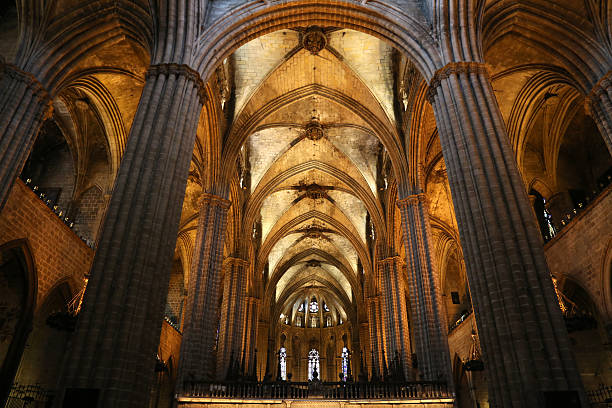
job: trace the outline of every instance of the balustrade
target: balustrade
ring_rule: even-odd
[[[445,383],[427,382],[386,383],[362,382],[349,383],[345,382],[276,382],[272,383],[256,382],[221,382],[213,383],[189,382],[185,384],[183,397],[198,398],[243,399],[316,399],[339,400],[374,399],[406,400],[411,399],[430,399],[453,398]]]

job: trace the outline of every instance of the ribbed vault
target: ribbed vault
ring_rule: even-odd
[[[387,240],[386,199],[380,194],[400,175],[406,179],[408,173],[395,104],[396,53],[392,47],[374,37],[353,30],[330,27],[301,27],[267,34],[243,45],[222,63],[222,69],[226,70],[231,94],[223,108],[230,121],[223,145],[222,168],[216,183],[218,195],[229,195],[233,203],[228,220],[228,239],[235,243],[235,256],[252,260],[251,275],[262,301],[260,320],[295,324],[295,306],[313,297],[324,303],[327,310],[324,324],[350,323],[354,329],[367,319],[364,303],[364,281],[374,278],[375,258]],[[314,51],[305,48],[302,39],[308,30],[317,30],[324,38],[325,47]],[[228,191],[231,185],[238,186],[238,191]],[[375,249],[378,236],[381,248]]]

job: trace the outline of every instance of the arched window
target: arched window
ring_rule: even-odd
[[[343,347],[341,356],[342,360],[342,366],[343,380],[346,381],[348,374],[349,353],[348,349],[347,347]]]
[[[535,196],[534,204],[534,209],[539,226],[543,237],[545,241],[552,239],[556,234],[556,230],[553,224],[552,220],[552,216],[546,207],[546,200],[540,193],[533,189],[530,192],[531,196]]]
[[[312,313],[317,313],[319,309],[318,303],[315,297],[313,296],[310,303],[309,310]]]
[[[326,327],[331,327],[332,325],[332,323],[331,316],[327,316],[326,319]]]
[[[316,349],[312,349],[309,353],[308,358],[308,377],[309,381],[314,379],[312,378],[320,379],[319,360],[319,354],[317,350]],[[313,375],[316,370],[316,377]]]
[[[287,380],[287,369],[286,360],[287,356],[286,349],[287,348],[281,347],[279,351],[279,357],[280,369],[281,379],[283,380]]]

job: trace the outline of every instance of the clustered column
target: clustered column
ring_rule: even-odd
[[[412,319],[414,327],[414,341],[416,350],[418,367],[422,379],[433,381],[445,381],[450,385],[452,381],[452,373],[447,336],[447,323],[442,309],[439,276],[435,268],[431,251],[431,233],[429,220],[426,207],[424,194],[416,194],[398,201],[398,206],[400,210],[405,243],[409,289],[411,304]]]
[[[576,390],[583,405],[587,406],[578,372],[570,350],[570,343],[557,301],[527,196],[492,88],[486,66],[476,62],[454,62],[437,71],[430,83],[429,97],[434,109],[450,183],[478,328],[489,379],[491,404],[500,407],[528,407],[545,406],[546,392]]]
[[[210,381],[215,379],[215,351],[217,336],[217,330],[219,322],[217,312],[220,292],[219,288],[221,277],[224,244],[226,232],[227,214],[230,204],[228,200],[205,192],[200,199],[200,208],[192,266],[189,279],[183,338],[181,346],[177,390],[183,389],[189,381]]]
[[[360,353],[358,362],[360,366],[360,376],[366,376],[366,379],[368,374],[367,367],[370,356],[366,355],[371,348],[370,346],[369,327],[369,323],[365,322],[361,322],[359,325],[359,331]],[[365,369],[364,371],[361,371],[361,367]]]
[[[95,256],[83,305],[64,367],[59,392],[74,405],[78,402],[85,406],[119,407],[140,407],[149,397],[149,389],[152,381],[171,266],[199,115],[203,105],[204,86],[197,72],[184,65],[162,64],[149,67],[139,105],[120,167]]]
[[[593,88],[591,92],[586,99],[586,103],[587,111],[590,113],[597,125],[601,134],[605,140],[609,151],[612,155],[612,71],[609,71]]]
[[[399,256],[389,257],[378,262],[380,281],[380,285],[382,296],[381,306],[382,312],[382,321],[384,325],[385,341],[384,341],[386,362],[389,367],[397,354],[404,369],[404,375],[406,379],[411,379],[411,360],[410,333],[408,321],[407,306],[405,300],[405,290],[402,276],[401,275],[403,262]]]
[[[230,366],[236,362],[244,369],[245,363],[243,356],[243,336],[245,332],[246,320],[247,317],[246,312],[247,305],[246,298],[246,283],[249,263],[242,259],[229,257],[224,262],[223,297],[222,301],[220,319],[216,371],[218,380],[224,380],[228,373]],[[230,361],[232,357],[237,361]]]
[[[52,99],[41,83],[32,75],[21,70],[16,66],[0,62],[0,210],[2,209],[15,180],[21,171],[30,152],[43,122],[52,115]]]
[[[372,377],[379,376],[382,374],[382,349],[383,339],[382,328],[379,327],[381,319],[380,295],[372,295],[367,298],[367,309],[369,325],[370,339],[370,344],[371,356],[365,356],[370,358],[371,362],[371,373]]]
[[[244,339],[242,347],[243,353],[245,357],[245,374],[251,375],[252,374],[256,375],[256,363],[255,359],[257,351],[256,347],[257,343],[258,322],[260,299],[249,295],[246,300],[246,308],[245,323],[246,325]]]

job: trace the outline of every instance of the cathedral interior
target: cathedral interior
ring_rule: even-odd
[[[329,407],[463,408],[612,407],[612,0],[1,0],[0,5],[0,407],[163,407],[250,408]]]

